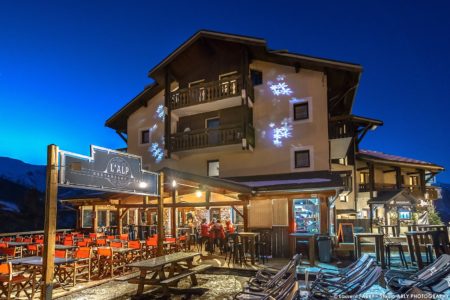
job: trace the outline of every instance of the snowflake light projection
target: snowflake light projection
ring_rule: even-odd
[[[165,116],[165,112],[164,107],[161,103],[160,106],[159,104],[156,110],[156,117],[160,119],[160,120],[164,120]]]
[[[278,127],[273,126],[273,144],[278,147],[280,147],[283,145],[282,140],[285,139],[292,137],[292,133],[293,127],[289,122],[290,121],[286,118],[280,123],[282,124]],[[272,122],[269,126],[273,124]]]
[[[293,92],[285,82],[278,82],[280,83],[270,85],[270,88],[272,92],[275,96],[284,95],[290,96]]]
[[[164,156],[164,152],[162,148],[159,144],[155,142],[154,144],[153,142],[149,148],[149,150],[151,154],[155,159],[156,163],[157,163],[161,162]]]

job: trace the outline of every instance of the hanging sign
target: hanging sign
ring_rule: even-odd
[[[150,172],[142,169],[142,157],[118,151],[91,145],[91,156],[86,156],[65,151],[59,150],[60,157],[59,186],[114,192],[121,192],[131,194],[154,196],[158,196],[158,173]]]

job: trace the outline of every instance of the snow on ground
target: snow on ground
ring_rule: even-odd
[[[19,184],[32,188],[36,188],[41,191],[45,191],[45,180],[46,170],[45,166],[34,165],[25,163],[19,160],[5,157],[0,157],[0,177]]]

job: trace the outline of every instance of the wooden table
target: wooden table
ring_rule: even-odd
[[[292,233],[288,235],[293,238],[293,253],[295,253],[296,245],[297,240],[307,240],[309,244],[309,249],[308,256],[310,265],[313,266],[315,265],[315,234],[311,233]]]
[[[132,263],[127,265],[129,267],[138,268],[140,271],[140,275],[138,280],[138,284],[137,295],[142,294],[144,289],[144,285],[148,284],[155,285],[159,285],[160,282],[168,278],[175,276],[175,273],[181,273],[184,269],[178,264],[181,262],[185,262],[188,270],[193,268],[193,260],[196,256],[200,256],[200,253],[193,253],[179,252],[171,254],[157,257]],[[168,277],[166,277],[164,270],[167,265],[170,265],[170,269]],[[193,282],[194,286],[197,282],[195,274],[191,275],[192,284]],[[148,272],[153,273],[151,279],[146,279]]]
[[[237,232],[238,236],[242,238],[243,245],[249,245],[248,249],[250,253],[251,259],[251,263],[254,264],[255,264],[255,250],[256,240],[259,236],[259,233],[253,232]]]
[[[409,251],[412,262],[417,262],[418,269],[420,270],[424,267],[420,248],[421,244],[426,243],[432,243],[434,248],[437,255],[441,254],[440,244],[436,246],[433,240],[433,235],[440,232],[444,235],[443,244],[443,252],[448,254],[450,251],[447,244],[448,236],[445,231],[433,230],[428,231],[409,231],[405,233],[407,238]]]
[[[43,280],[42,276],[38,281],[37,278],[37,274],[40,273],[43,266],[43,258],[40,256],[31,256],[29,257],[25,257],[8,261],[9,262],[14,265],[21,265],[25,266],[30,269],[32,274],[34,283],[33,284],[33,289],[32,294],[34,294],[39,288]],[[70,264],[76,263],[77,259],[71,258],[60,258],[54,257],[54,263],[55,269],[54,278],[57,282],[63,289],[68,290],[63,286],[66,284],[59,280],[60,270],[60,266]]]
[[[384,234],[380,233],[354,233],[354,243],[355,259],[357,259],[361,257],[361,238],[374,238],[375,242],[375,246],[376,258],[380,261],[382,269],[386,268],[385,264],[384,253]]]

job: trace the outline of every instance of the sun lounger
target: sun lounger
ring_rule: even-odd
[[[434,285],[439,290],[444,289],[445,283],[439,284],[445,278],[450,274],[450,255],[442,254],[436,261],[425,268],[414,274],[397,272],[387,272],[385,275],[385,280],[390,291],[397,293],[404,293],[413,287],[416,287],[420,289],[426,289],[431,290]]]

